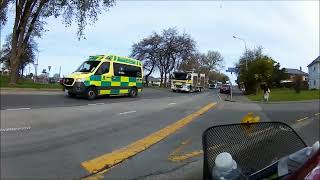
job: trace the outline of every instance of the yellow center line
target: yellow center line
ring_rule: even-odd
[[[296,120],[298,122],[304,121],[305,120],[309,118],[310,117],[306,117]]]
[[[135,155],[141,152],[162,140],[188,124],[194,120],[201,115],[205,113],[216,105],[216,103],[210,103],[197,111],[183,118],[176,122],[171,124],[164,128],[158,131],[153,133],[148,136],[134,142],[125,147],[116,150],[87,161],[82,162],[80,165],[90,173],[95,173],[104,170],[108,169]]]
[[[315,113],[317,114],[313,114],[316,116],[320,115],[320,113]]]

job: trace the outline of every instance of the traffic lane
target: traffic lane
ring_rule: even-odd
[[[28,144],[20,144],[16,145],[9,142],[9,139],[5,140],[2,132],[1,140],[3,144],[1,146],[1,170],[3,178],[32,178],[30,179],[41,178],[66,179],[83,177],[89,173],[80,168],[80,163],[126,145],[159,129],[183,117],[209,101],[208,93],[204,93],[188,98],[164,98],[167,100],[166,109],[155,101],[161,102],[165,99],[153,100],[153,105],[147,100],[126,103],[126,105],[122,103],[117,103],[120,105],[141,108],[141,112],[112,116],[104,110],[108,106],[104,105],[94,107],[99,111],[100,119],[98,119],[98,115],[92,118],[88,117],[88,110],[83,107],[72,107],[73,108],[84,108],[79,110],[80,118],[75,116],[74,123],[66,123],[62,121],[54,126],[57,128],[49,132],[45,129],[40,132],[40,127],[36,129],[31,127],[31,131],[18,132],[14,137],[11,132],[10,140],[15,142],[20,136],[22,142],[27,140]],[[64,114],[68,113],[70,108],[58,108],[52,109],[52,114],[56,114],[55,119],[60,119]],[[104,117],[112,117],[112,123],[101,124],[107,119]],[[32,137],[27,134],[39,129],[39,132],[34,132]],[[36,139],[40,136],[48,137],[42,140]],[[83,124],[89,120],[94,122],[90,124]],[[169,103],[176,100],[174,105]],[[42,113],[44,114],[50,113],[49,111]],[[90,129],[84,129],[87,125]],[[45,109],[38,109],[39,112]],[[78,129],[78,133],[73,131]],[[6,147],[9,143],[11,147]],[[69,135],[64,134],[68,131]],[[33,137],[36,141],[32,141]],[[113,109],[118,109],[114,106]]]
[[[153,146],[149,149],[135,156],[111,169],[104,175],[104,179],[187,179],[202,179],[202,153],[198,152],[202,150],[202,134],[207,128],[216,125],[236,123],[240,123],[241,120],[247,113],[252,112],[256,115],[260,116],[261,121],[270,121],[262,111],[262,109],[253,104],[246,104],[234,102],[220,102],[215,108],[209,111],[185,127],[161,142]],[[174,159],[182,159],[177,161]]]
[[[273,121],[279,121],[287,124],[293,127],[306,143],[307,145],[311,145],[315,142],[319,140],[319,128],[320,130],[319,121],[319,101],[313,101],[311,102],[302,102],[298,103],[296,102],[288,103],[260,104],[263,109],[268,117]]]
[[[275,103],[263,103],[259,104],[270,118],[274,121],[278,121],[290,123],[294,123],[297,120],[307,117],[311,117],[315,116],[315,114],[319,113],[320,105],[320,101],[313,101],[309,102],[301,102]]]
[[[12,93],[7,94],[1,93],[0,99],[1,103],[1,109],[7,109],[28,108],[39,108],[56,107],[60,107],[77,106],[91,104],[102,103],[106,104],[120,102],[130,102],[135,101],[142,98],[145,99],[155,99],[168,97],[185,96],[193,96],[199,93],[194,93],[190,94],[186,93],[174,93],[168,90],[164,89],[158,90],[154,88],[144,88],[142,95],[136,98],[131,98],[127,96],[109,96],[111,97],[101,96],[94,100],[88,100],[84,98],[79,97],[75,98],[71,98],[63,92],[43,92],[38,94],[25,92],[27,94],[16,93],[18,94],[10,94]]]
[[[248,113],[251,112],[255,115],[259,116],[261,121],[267,122],[272,121],[260,105],[254,103],[232,102],[222,102],[214,109],[205,114],[177,133],[146,151],[117,166],[106,173],[104,179],[115,179],[119,178],[128,179],[191,179],[202,179],[203,165],[202,154],[198,153],[202,148],[202,133],[209,127],[217,125],[235,123],[240,123],[241,119]],[[309,145],[313,144],[315,138],[318,138],[319,130],[319,118],[313,118],[301,122],[291,121],[295,123],[288,124],[293,127]],[[148,167],[147,172],[144,167]]]
[[[20,134],[12,133],[7,133],[2,136],[3,140],[2,143],[6,142],[8,145],[21,143],[26,145],[30,141],[39,141],[47,139],[47,136],[53,137],[54,136],[63,136],[73,132],[82,131],[93,129],[106,126],[111,127],[118,123],[122,124],[122,121],[118,121],[119,116],[123,118],[129,117],[134,118],[124,125],[128,126],[131,123],[138,123],[139,119],[134,119],[137,116],[143,115],[146,113],[155,112],[172,108],[177,108],[178,111],[180,106],[186,104],[198,104],[191,102],[198,99],[214,98],[208,93],[203,93],[196,96],[191,96],[187,98],[181,98],[177,97],[173,98],[149,99],[142,99],[132,102],[122,103],[120,102],[107,105],[103,104],[96,105],[76,106],[65,108],[66,107],[48,108],[44,108],[28,110],[10,111],[5,110],[1,111],[1,130],[25,127],[31,127],[33,131],[27,132],[27,136],[33,137],[27,140],[20,138]],[[194,105],[190,107],[186,106],[181,113],[187,113],[186,110],[192,111],[195,107]],[[45,136],[41,135],[44,133],[48,135]]]

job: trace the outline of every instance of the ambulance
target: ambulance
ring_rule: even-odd
[[[131,97],[135,97],[141,94],[142,92],[143,65],[141,61],[135,59],[109,54],[104,55],[89,56],[87,60],[83,62],[77,70],[68,76],[62,79],[63,90],[71,97],[79,95],[83,96],[89,99],[94,99],[100,95],[128,95]]]

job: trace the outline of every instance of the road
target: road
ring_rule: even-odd
[[[173,93],[165,90],[145,89],[142,96],[138,98],[120,97],[114,97],[100,98],[94,101],[90,101],[83,99],[72,99],[64,96],[62,92],[27,93],[14,94],[10,93],[1,94],[1,179],[80,179],[86,177],[101,179],[202,179],[202,167],[201,138],[202,132],[210,126],[231,123],[238,123],[249,111],[261,117],[261,121],[281,121],[292,125],[309,145],[319,138],[319,102],[276,104],[259,104],[244,101],[240,98],[236,102],[224,101],[224,96],[219,94],[214,90],[198,93],[189,94],[185,93]],[[97,174],[92,173],[89,169],[99,165],[100,156],[114,161],[123,160],[107,170]],[[92,167],[84,162],[96,162]],[[144,149],[136,144],[143,143]],[[126,157],[131,153],[135,153],[130,157]]]

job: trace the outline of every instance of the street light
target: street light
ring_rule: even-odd
[[[245,53],[247,53],[247,48],[246,41],[245,40],[234,35],[233,38],[238,39],[243,41],[245,48]],[[245,58],[246,68],[246,70],[248,70],[247,59],[248,58]]]

